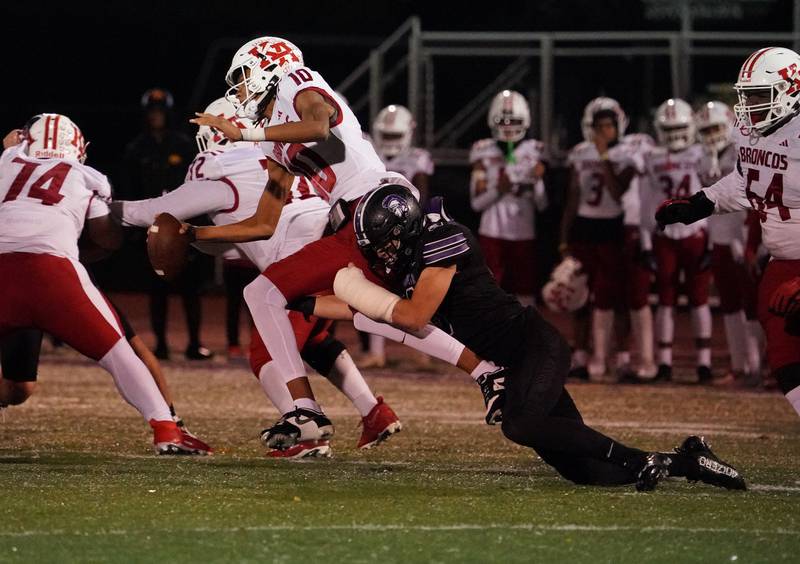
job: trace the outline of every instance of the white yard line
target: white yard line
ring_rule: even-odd
[[[14,532],[0,531],[0,537],[10,538],[44,536],[79,536],[83,537],[112,536],[123,536],[135,534],[151,534],[156,532],[161,535],[180,534],[256,532],[287,531],[293,532],[334,531],[369,532],[389,532],[393,531],[408,532],[445,532],[497,530],[504,531],[559,532],[597,532],[601,533],[618,532],[654,533],[663,532],[670,532],[696,534],[737,534],[784,536],[800,536],[800,531],[788,529],[761,529],[659,526],[641,527],[619,525],[601,526],[569,524],[561,525],[514,524],[479,524],[459,523],[446,525],[364,524],[295,526],[291,525],[227,527],[203,527],[179,529],[133,530],[112,529],[104,531],[34,530]]]

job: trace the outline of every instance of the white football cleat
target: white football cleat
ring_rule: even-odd
[[[296,408],[295,410],[286,414],[272,427],[261,432],[261,440],[269,449],[285,450],[302,441],[320,441],[330,439],[334,433],[334,428],[330,420],[322,413],[303,408]]]

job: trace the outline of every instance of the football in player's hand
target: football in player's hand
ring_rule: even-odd
[[[181,222],[170,213],[162,213],[155,217],[155,222],[148,230],[147,245],[148,255],[152,266],[156,274],[169,281],[174,280],[183,270],[187,262],[187,254],[191,240],[189,233],[181,233]]]

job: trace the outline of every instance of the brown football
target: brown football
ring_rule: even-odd
[[[173,280],[178,277],[185,267],[187,262],[187,254],[190,243],[189,235],[180,233],[181,222],[170,213],[161,213],[156,217],[153,225],[148,229],[147,246],[148,255],[152,266],[157,275],[169,281]]]

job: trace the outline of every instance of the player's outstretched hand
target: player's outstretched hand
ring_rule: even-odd
[[[189,120],[189,121],[199,126],[208,126],[216,129],[220,131],[229,139],[233,141],[238,141],[242,140],[242,134],[240,129],[230,121],[221,116],[217,116],[207,113],[195,112],[196,117]]]
[[[23,139],[23,131],[20,129],[14,129],[9,132],[3,139],[3,148],[6,149],[17,145],[21,143]]]
[[[774,292],[770,298],[769,311],[774,314],[783,317],[788,317],[800,313],[800,277],[796,277],[781,284]]]
[[[715,207],[713,202],[707,198],[703,192],[701,191],[688,198],[674,199],[665,200],[658,208],[655,214],[655,218],[661,230],[667,225],[677,223],[690,224],[709,216],[713,213]]]

